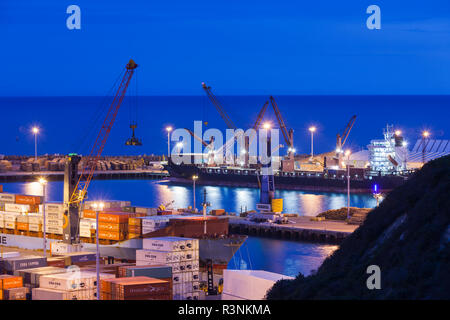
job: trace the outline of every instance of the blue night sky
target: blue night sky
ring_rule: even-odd
[[[450,94],[450,2],[446,0],[419,1],[415,0],[277,1],[216,0],[212,1],[130,1],[84,0],[62,1],[1,0],[0,5],[0,33],[2,46],[0,51],[1,69],[0,96],[71,96],[104,95],[131,56],[139,65],[139,95],[203,95],[200,82],[205,81],[220,89],[222,95],[373,94]],[[369,30],[366,26],[366,9],[371,3],[381,7],[382,30]],[[66,26],[66,7],[74,3],[81,7],[81,30],[68,30]]]

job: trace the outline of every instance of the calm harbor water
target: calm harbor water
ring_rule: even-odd
[[[295,276],[300,272],[306,275],[318,268],[324,259],[335,250],[337,246],[250,237],[230,262],[229,268],[252,269],[259,269]],[[110,181],[92,181],[89,190],[89,200],[128,200],[134,205],[154,207],[174,201],[173,208],[184,208],[192,204],[193,194],[192,185],[172,184],[167,181],[129,180],[114,180]],[[346,194],[340,193],[308,192],[285,190],[278,190],[275,196],[284,199],[284,212],[295,213],[306,216],[314,216],[323,211],[330,209],[336,209],[346,206]],[[230,212],[239,213],[243,209],[255,209],[259,196],[259,189],[253,188],[202,186],[196,186],[196,201],[198,208],[203,199],[203,190],[207,191],[207,201],[211,203],[211,209],[223,208]],[[38,183],[3,183],[5,192],[41,195],[43,190]],[[356,194],[351,196],[351,206],[364,207],[374,207],[376,202],[370,194]],[[62,201],[63,182],[50,182],[47,188],[47,200],[52,201]]]

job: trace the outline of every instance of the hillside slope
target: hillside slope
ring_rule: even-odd
[[[363,225],[344,241],[338,250],[326,259],[316,274],[306,277],[299,274],[295,280],[281,280],[268,292],[267,299],[450,299],[450,155],[428,163],[408,181],[402,186],[392,191],[378,207],[369,213]],[[381,290],[369,290],[365,284],[369,276],[366,272],[369,265],[378,265],[381,270]]]

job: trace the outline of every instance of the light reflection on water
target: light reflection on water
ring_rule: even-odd
[[[185,208],[193,204],[193,190],[192,185],[177,185],[168,183],[164,181],[130,180],[123,180],[103,181],[99,180],[91,182],[88,194],[89,200],[130,200],[133,205],[153,207],[169,203],[174,199],[174,208]],[[277,190],[275,196],[283,199],[285,213],[296,213],[306,216],[314,216],[326,210],[346,207],[347,197],[345,193],[336,193],[314,192],[287,190]],[[207,191],[207,201],[211,203],[211,209],[225,209],[230,212],[240,213],[241,209],[254,210],[259,199],[259,190],[255,188],[232,187],[202,186],[196,185],[196,202],[198,209],[203,201],[203,190]],[[21,193],[37,195],[42,195],[41,186],[37,183],[4,183],[4,192]],[[376,200],[369,194],[353,194],[351,198],[351,206],[370,208],[376,206]],[[63,182],[48,182],[46,192],[49,201],[63,201]]]
[[[269,239],[250,237],[229,263],[229,268],[266,270],[292,276],[296,276],[300,271],[305,275],[318,268],[325,258],[335,250],[337,246]],[[191,185],[179,185],[171,184],[166,181],[128,180],[120,180],[106,181],[96,180],[91,183],[88,195],[90,200],[130,200],[132,205],[154,207],[174,201],[173,208],[185,208],[192,204],[193,189]],[[284,199],[284,213],[296,213],[307,216],[314,216],[321,212],[331,209],[337,209],[346,206],[347,197],[345,193],[308,192],[304,191],[278,190],[275,197]],[[196,185],[196,202],[198,209],[203,201],[203,190],[207,191],[207,201],[211,203],[210,209],[225,209],[230,212],[240,213],[241,209],[254,210],[259,199],[259,190],[255,188],[205,186]],[[42,195],[42,187],[37,183],[4,183],[4,192],[19,193],[38,195]],[[48,201],[63,201],[63,182],[48,182],[46,191]],[[376,201],[370,194],[353,194],[351,198],[351,206],[372,208],[376,205]]]

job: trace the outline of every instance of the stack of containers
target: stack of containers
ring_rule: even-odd
[[[136,266],[161,265],[167,265],[172,267],[173,300],[198,300],[200,295],[199,270],[199,243],[198,239],[175,237],[161,237],[157,238],[149,238],[143,239],[143,250],[136,250]]]
[[[0,275],[0,300],[26,300],[27,288],[23,287],[23,281],[22,277],[9,275]]]
[[[171,293],[170,282],[149,277],[141,276],[137,277],[131,277],[102,280],[100,290],[101,300],[171,300]]]
[[[45,204],[46,216],[46,228],[45,232],[48,233],[52,234],[61,235],[63,234],[63,226],[64,222],[63,219],[64,207],[63,203],[47,203]]]
[[[65,273],[41,276],[39,282],[41,287],[32,289],[32,300],[96,300],[97,280],[95,272],[82,272],[69,272]],[[114,278],[116,275],[100,273],[100,279],[107,279]]]
[[[28,216],[28,228],[30,232],[42,232],[43,230],[43,218],[41,214],[39,213],[30,213]]]
[[[42,276],[61,273],[65,273],[67,269],[56,267],[48,266],[46,267],[34,268],[21,270],[17,270],[14,274],[22,278],[23,279],[24,287],[28,288],[30,291],[34,288],[38,288],[40,283],[39,281]]]
[[[128,232],[128,219],[132,213],[122,212],[100,212],[99,215],[98,235],[99,239],[113,240],[120,241],[125,239]]]
[[[141,224],[142,226],[142,234],[147,234],[166,227],[169,223],[169,221],[171,217],[167,216],[147,216],[141,218],[142,220]]]
[[[130,217],[128,220],[128,239],[131,239],[140,237],[142,234],[142,219],[138,217]]]

